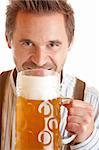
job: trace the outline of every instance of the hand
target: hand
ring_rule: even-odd
[[[93,109],[91,105],[92,104],[89,104],[83,101],[79,100],[76,100],[66,99],[62,102],[63,104],[68,110],[68,114],[67,121],[66,129],[72,136],[72,134],[76,134],[77,135],[73,142],[71,143],[73,144],[77,144],[82,142],[86,140],[92,133],[94,129],[94,124],[93,113]]]

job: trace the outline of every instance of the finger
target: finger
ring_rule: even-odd
[[[70,107],[81,107],[91,111],[93,111],[93,109],[92,105],[83,101],[79,100],[75,100],[68,98],[62,98],[61,103],[61,105],[65,106],[68,110]]]
[[[73,99],[67,98],[62,98],[61,102],[62,104],[63,105],[70,104],[72,100]]]
[[[83,122],[82,118],[79,116],[68,116],[67,121],[67,122],[71,123],[75,123],[79,124]]]
[[[78,100],[74,99],[76,100],[72,100],[71,103],[72,107],[79,107],[86,108],[92,110],[93,109],[91,104],[88,103],[84,101]]]
[[[83,117],[88,115],[92,115],[91,111],[84,108],[78,107],[70,107],[72,108],[68,109],[68,114],[74,116],[78,116]]]
[[[87,115],[82,117],[78,116],[68,116],[67,121],[68,123],[72,123],[85,124],[83,123],[89,124],[92,120],[92,119],[87,113]]]
[[[78,134],[79,132],[79,126],[80,128],[79,124],[75,123],[67,123],[66,128],[67,131],[71,133]]]

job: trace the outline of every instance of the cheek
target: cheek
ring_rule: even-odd
[[[19,49],[13,49],[13,56],[16,60],[20,62],[23,61],[27,60],[27,59],[29,56],[29,54],[23,50]]]
[[[22,69],[22,65],[27,59],[28,55],[23,52],[22,52],[19,50],[13,50],[13,58],[16,66],[18,70],[21,70]]]
[[[64,51],[60,53],[60,62],[63,62],[64,64],[64,60],[65,61],[67,57],[67,52],[68,54],[67,50],[64,50]]]
[[[55,63],[57,67],[57,71],[60,72],[61,72],[61,71],[63,68],[63,66],[67,57],[67,51],[62,51],[58,52],[56,55],[55,54],[53,58]]]
[[[19,46],[17,42],[13,42],[12,44],[12,48],[13,56],[17,61],[20,61],[26,59],[26,57],[28,57],[27,51],[25,51],[20,45]]]

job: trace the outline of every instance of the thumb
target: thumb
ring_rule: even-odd
[[[72,100],[73,99],[67,98],[62,98],[61,103],[61,105],[65,106],[67,109],[70,108]]]

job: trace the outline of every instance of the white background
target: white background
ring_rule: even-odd
[[[66,72],[75,76],[76,76],[85,81],[90,85],[94,86],[95,87],[99,90],[99,66],[98,68],[99,62],[99,38],[98,40],[99,32],[99,8],[99,4],[98,0],[69,0],[71,4],[74,9],[75,13],[76,26],[75,37],[73,45],[69,53],[68,58],[64,67]],[[12,51],[11,50],[7,48],[7,46],[4,35],[5,28],[5,9],[7,2],[7,0],[2,0],[0,3],[0,72],[13,68],[14,66],[12,55]]]

